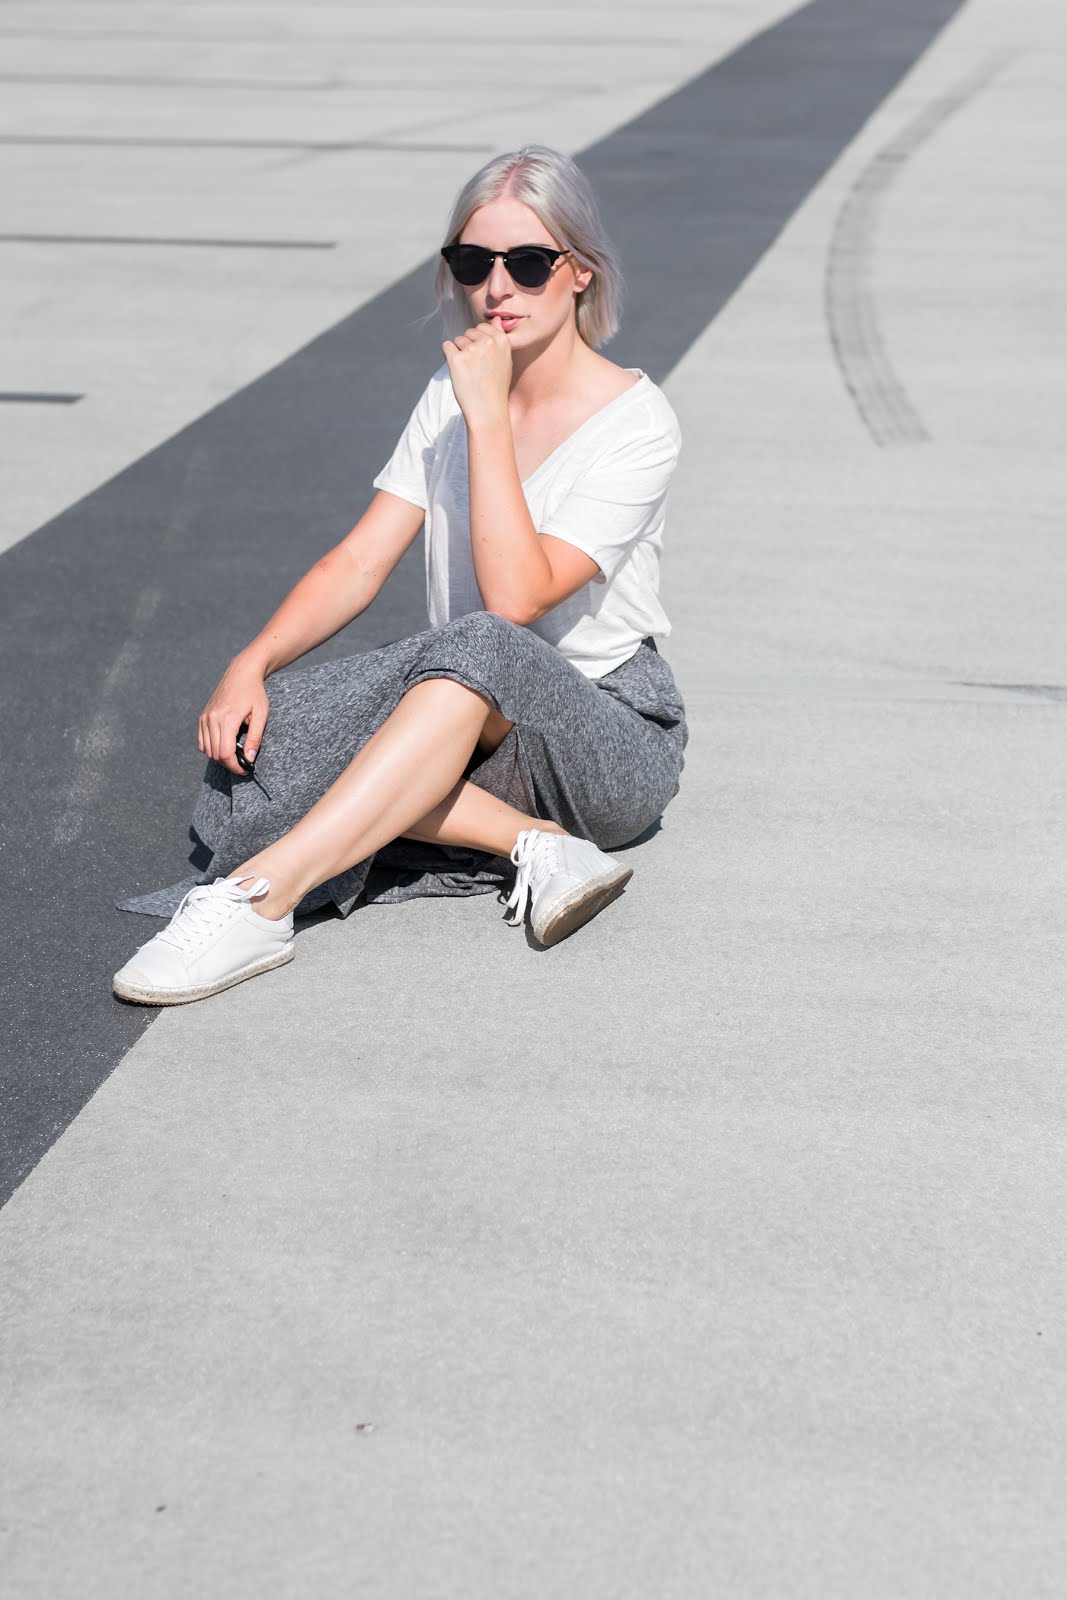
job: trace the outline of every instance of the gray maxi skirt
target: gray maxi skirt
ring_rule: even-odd
[[[118,902],[121,909],[169,917],[189,888],[228,874],[295,825],[388,717],[409,688],[425,679],[449,677],[484,695],[515,726],[491,755],[473,757],[466,774],[470,781],[530,815],[551,821],[609,851],[634,841],[656,820],[678,789],[687,735],[684,706],[669,666],[649,638],[624,664],[598,679],[588,679],[554,647],[527,629],[482,610],[368,652],[279,674],[269,680],[270,713],[255,768],[260,784],[209,760],[191,823],[197,844],[190,861],[202,871],[176,885]],[[424,895],[471,895],[501,889],[513,876],[510,863],[487,853],[400,839],[313,890],[296,909],[302,915],[331,903],[345,916],[357,903],[398,901]]]

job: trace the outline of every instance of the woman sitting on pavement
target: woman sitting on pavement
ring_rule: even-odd
[[[480,893],[499,886],[509,858],[516,868],[508,915],[549,946],[578,928],[619,894],[632,870],[603,852],[637,839],[677,792],[686,736],[683,702],[652,636],[670,632],[657,593],[666,495],[681,443],[677,421],[662,391],[641,370],[618,367],[596,351],[616,330],[622,281],[588,182],[570,158],[537,144],[492,160],[463,187],[455,203],[436,279],[446,361],[429,381],[359,523],[295,587],[257,637],[233,659],[199,719],[199,747],[210,759],[192,823],[211,856],[211,877],[194,880],[167,927],[139,949],[113,980],[117,996],[156,1006],[200,999],[292,959],[294,915],[331,902],[345,915],[359,899],[401,899],[419,893]],[[266,679],[342,629],[369,605],[425,524],[430,629],[381,648],[272,678],[269,703]],[[130,909],[169,912],[188,886],[123,903]]]

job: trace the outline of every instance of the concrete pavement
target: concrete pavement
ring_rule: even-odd
[[[693,729],[684,783],[618,906],[554,952],[533,952],[488,899],[373,908],[307,929],[292,966],[151,1026],[0,1213],[5,1315],[5,1571],[15,1594],[490,1596],[1054,1596],[1062,1590],[1064,1086],[1061,946],[1063,890],[1062,371],[1046,342],[1062,320],[1061,23],[1049,5],[971,0],[849,144],[758,265],[664,380],[687,441],[673,496],[666,599]],[[784,13],[719,6],[656,11],[679,77]],[[657,96],[624,98],[619,46],[582,46],[585,77],[600,76],[604,133]],[[284,323],[293,342],[334,302],[300,282]],[[222,350],[220,394],[263,359]],[[299,65],[334,10],[301,11]],[[404,157],[437,204],[443,159]],[[490,116],[494,148],[545,136]],[[414,206],[410,263],[429,251],[434,229]],[[869,51],[886,50],[894,24],[871,8]],[[585,6],[568,26],[593,40],[605,18]],[[455,151],[445,189],[480,158]],[[477,141],[478,107],[448,137]],[[189,416],[207,382],[190,360]],[[913,420],[880,439],[870,417]],[[145,447],[128,406],[130,455]],[[615,35],[639,14],[611,11]]]

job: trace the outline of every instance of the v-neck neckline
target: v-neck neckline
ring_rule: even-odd
[[[637,391],[647,378],[647,374],[640,368],[625,368],[626,371],[637,374],[638,380],[595,411],[552,450],[526,477],[521,480],[520,487],[524,489],[557,455],[572,443],[589,426],[600,419],[614,407]]]

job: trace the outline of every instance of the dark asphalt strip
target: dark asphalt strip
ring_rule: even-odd
[[[110,997],[109,977],[153,926],[113,910],[113,897],[177,879],[187,870],[182,844],[202,763],[195,750],[195,717],[233,650],[251,635],[314,557],[348,531],[441,351],[435,325],[415,325],[432,304],[426,264],[0,557],[0,668],[3,672],[0,893],[4,1077],[0,1201],[7,1198],[138,1038],[154,1013],[121,1005]],[[581,155],[623,256],[628,286],[627,324],[609,354],[661,381],[724,305],[857,131],[959,7],[963,0],[815,0]],[[334,655],[374,646],[425,625],[421,550],[406,557],[373,610],[317,654]]]

